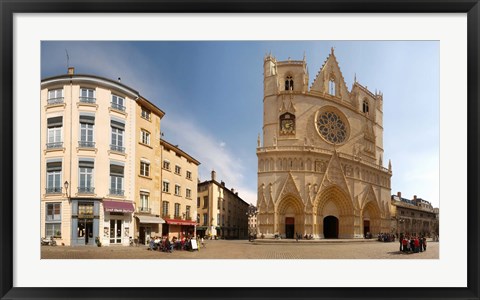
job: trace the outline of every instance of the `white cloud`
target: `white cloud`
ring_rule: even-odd
[[[201,181],[208,180],[211,178],[211,171],[215,169],[217,181],[225,181],[227,188],[233,188],[238,191],[241,198],[248,203],[256,203],[257,194],[256,190],[248,186],[243,175],[246,171],[241,159],[227,148],[225,142],[219,142],[213,135],[202,130],[199,125],[180,117],[176,116],[172,111],[162,119],[162,132],[165,133],[164,138],[169,142],[176,145],[178,144],[180,149],[184,150],[196,159],[201,162],[199,169],[199,176]],[[256,177],[252,180],[256,183]]]

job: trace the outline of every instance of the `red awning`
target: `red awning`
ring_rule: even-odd
[[[104,209],[107,212],[112,212],[129,213],[133,213],[134,211],[134,207],[132,202],[118,201],[109,200],[105,200],[103,201]]]
[[[192,226],[196,225],[196,222],[194,221],[189,220],[173,219],[165,219],[165,220],[167,224],[176,225],[187,225]]]

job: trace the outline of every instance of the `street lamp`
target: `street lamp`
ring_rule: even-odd
[[[69,195],[68,191],[69,183],[70,182],[66,181],[64,183],[65,192],[68,200],[69,200]]]

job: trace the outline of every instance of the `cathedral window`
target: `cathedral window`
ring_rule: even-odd
[[[334,78],[330,79],[329,84],[329,94],[335,96],[336,94],[336,85],[334,79],[332,79]]]
[[[339,144],[345,142],[347,135],[347,128],[346,124],[339,115],[332,111],[326,111],[319,115],[316,123],[318,131],[323,138],[327,141],[334,144]]]
[[[369,110],[369,105],[367,100],[366,99],[363,101],[363,105],[362,109],[363,113],[367,114],[368,116]]]
[[[290,75],[286,77],[285,84],[285,90],[293,90],[294,86],[293,79],[294,78]]]

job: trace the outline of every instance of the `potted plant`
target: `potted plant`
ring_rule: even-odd
[[[98,236],[95,238],[95,242],[99,248],[100,247],[102,246],[102,245],[100,240]]]

